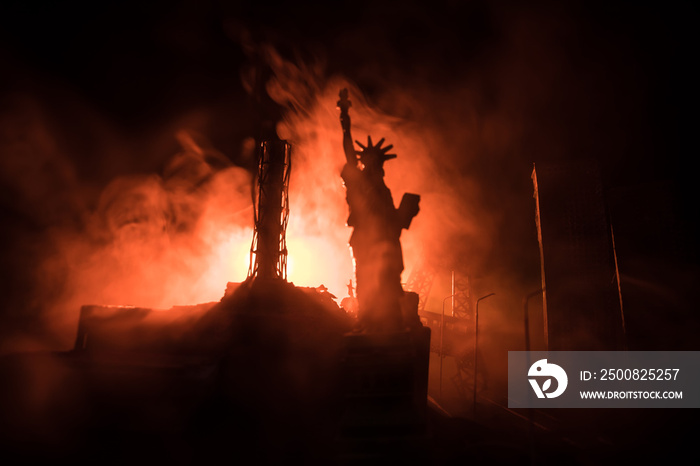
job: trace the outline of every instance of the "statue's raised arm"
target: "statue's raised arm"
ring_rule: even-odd
[[[357,153],[355,150],[351,133],[351,121],[348,110],[352,104],[348,97],[348,91],[346,87],[339,92],[339,98],[337,105],[340,110],[340,120],[343,133],[343,145],[347,163],[352,166],[356,166],[358,161],[357,157]]]

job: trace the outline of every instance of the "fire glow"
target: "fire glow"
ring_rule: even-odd
[[[162,309],[221,300],[228,283],[246,280],[253,236],[252,173],[231,163],[230,159],[213,147],[203,132],[185,127],[174,133],[182,148],[159,174],[122,176],[114,179],[103,189],[95,206],[82,212],[82,228],[58,228],[51,235],[40,273],[43,280],[59,289],[42,316],[51,332],[67,343],[72,341],[80,306],[87,304],[104,305],[129,305]],[[385,138],[399,156],[386,164],[386,181],[396,200],[405,192],[421,192],[421,212],[402,236],[405,282],[413,267],[421,267],[427,258],[450,261],[455,250],[488,250],[493,219],[484,216],[476,228],[477,209],[470,195],[477,188],[471,179],[459,179],[459,186],[439,174],[464,155],[446,144],[434,122],[427,124],[384,114],[366,101],[361,91],[344,78],[325,78],[280,59],[272,51],[268,60],[276,77],[268,83],[267,91],[287,112],[277,126],[277,134],[292,145],[292,165],[289,188],[290,217],[287,230],[288,280],[298,286],[317,287],[323,285],[340,300],[348,294],[348,282],[355,277],[348,241],[352,230],[346,226],[348,212],[340,173],[343,165],[342,136],[336,106],[338,89],[348,88],[353,97],[353,126],[356,139]],[[403,105],[415,114],[422,108],[405,95]],[[250,149],[252,138],[243,144]]]
[[[83,249],[74,257],[83,290],[98,290],[87,302],[163,307],[220,300],[227,281],[243,281],[247,275],[252,231],[251,176],[236,166],[215,170],[207,162],[208,154],[194,144],[188,145],[189,138],[186,133],[179,135],[185,147],[172,161],[165,175],[116,179],[103,191],[100,204],[93,217],[111,234],[109,245],[87,253]],[[339,175],[343,162],[340,135],[333,99],[337,84],[332,84],[318,98],[305,118],[293,115],[278,129],[292,142],[293,162],[290,186],[290,218],[287,232],[288,258],[288,280],[299,286],[325,286],[337,297],[346,296],[348,282],[353,276],[351,255],[347,243],[350,231],[345,224],[347,214],[344,189]],[[358,128],[380,128],[389,140],[394,140],[405,165],[415,165],[415,152],[400,142],[407,140],[366,109],[358,109]],[[411,180],[404,175],[411,170],[397,164],[387,167],[388,182],[399,192],[411,189]]]

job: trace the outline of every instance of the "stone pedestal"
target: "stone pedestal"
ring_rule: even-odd
[[[425,452],[430,328],[421,326],[414,329],[399,332],[370,334],[345,334],[342,365],[344,401],[339,434],[339,449],[341,458],[349,462],[398,458],[406,456],[414,457]]]

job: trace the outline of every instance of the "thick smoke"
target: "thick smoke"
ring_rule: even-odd
[[[313,286],[324,284],[338,297],[346,295],[346,285],[353,275],[351,257],[347,244],[351,230],[345,226],[347,212],[340,172],[344,162],[336,102],[338,90],[348,86],[352,102],[353,134],[359,140],[386,138],[399,156],[386,164],[386,178],[397,205],[404,191],[421,194],[421,212],[402,237],[405,263],[404,282],[415,268],[429,267],[438,271],[436,292],[444,294],[445,279],[453,269],[464,275],[485,271],[503,214],[497,203],[485,201],[485,183],[477,169],[482,158],[497,156],[505,159],[512,145],[507,121],[479,110],[478,84],[466,80],[438,90],[426,85],[385,83],[387,89],[370,97],[345,76],[328,76],[323,64],[285,59],[269,45],[256,50],[274,73],[266,88],[270,96],[287,110],[277,132],[294,146],[290,194],[291,210],[288,238],[290,280],[298,285]],[[181,129],[170,134],[182,147],[157,172],[119,175],[100,188],[80,182],[76,167],[52,145],[56,125],[35,120],[42,110],[29,108],[19,130],[5,124],[9,134],[26,134],[23,149],[7,144],[8,153],[29,150],[47,173],[27,170],[13,162],[22,157],[7,158],[10,181],[34,217],[45,219],[51,228],[40,237],[34,269],[38,277],[36,320],[64,346],[71,342],[81,304],[118,304],[160,308],[219,300],[227,282],[245,279],[252,228],[250,193],[251,174],[234,166],[196,130]],[[439,312],[440,295],[432,297],[431,311]],[[51,215],[60,216],[60,221],[51,221]]]
[[[20,274],[31,274],[27,301],[16,303],[18,312],[4,316],[15,332],[4,335],[3,350],[69,347],[75,334],[80,306],[85,304],[128,305],[158,308],[217,301],[223,296],[227,281],[241,281],[246,277],[252,232],[251,177],[247,170],[232,165],[229,159],[208,145],[206,136],[182,129],[170,136],[181,145],[181,150],[169,159],[160,173],[123,175],[112,179],[100,192],[78,179],[75,166],[58,150],[50,119],[42,118],[42,109],[29,99],[16,99],[15,113],[4,116],[3,160],[3,179],[18,215],[35,224],[35,233],[15,240],[21,249],[10,256],[16,259],[19,284],[29,280]]]
[[[346,78],[338,76],[327,78],[283,60],[273,49],[267,49],[267,55],[277,77],[268,87],[271,96],[290,109],[278,130],[280,136],[289,140],[294,148],[294,167],[290,193],[291,211],[289,239],[292,245],[306,235],[318,237],[315,246],[325,242],[333,244],[331,254],[321,256],[331,265],[338,257],[349,257],[346,243],[351,230],[345,226],[347,211],[340,172],[344,161],[338,111],[335,106],[340,88],[349,88],[353,105],[350,111],[353,123],[353,137],[364,142],[369,134],[376,141],[383,137],[399,156],[385,165],[387,183],[397,205],[404,191],[421,194],[421,212],[403,238],[406,260],[406,276],[414,266],[453,267],[459,262],[458,255],[467,253],[471,262],[478,261],[482,251],[490,249],[488,229],[492,228],[492,215],[481,215],[475,201],[479,188],[474,177],[458,177],[454,175],[461,158],[474,157],[472,147],[448,136],[453,127],[445,128],[423,117],[428,109],[426,103],[409,97],[416,90],[409,88],[398,88],[385,95],[404,108],[402,112],[393,114],[384,111],[371,104],[361,90]],[[333,284],[335,291],[351,274],[345,260],[345,280],[340,276]],[[315,264],[327,273],[327,266]],[[412,118],[405,115],[421,115]]]

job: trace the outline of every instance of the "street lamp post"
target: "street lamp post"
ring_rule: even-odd
[[[530,347],[529,314],[528,303],[530,299],[542,293],[544,290],[541,288],[523,297],[524,324],[525,342],[525,349],[529,355]]]
[[[530,299],[544,292],[544,288],[541,288],[528,294],[523,297],[524,330],[525,335],[526,367],[530,367],[530,349],[531,351],[529,324],[529,313],[528,304]],[[531,462],[534,465],[534,453],[535,449],[534,444],[534,421],[532,409],[532,402],[531,398],[532,394],[530,390],[528,390],[528,406],[527,410],[529,423],[529,430],[528,428],[530,456]]]
[[[443,361],[443,344],[444,330],[445,304],[446,300],[454,297],[454,293],[453,295],[448,296],[443,299],[442,308],[441,328],[440,337],[440,354],[439,377],[439,394],[440,400],[442,403],[442,383]]]
[[[477,362],[478,340],[478,314],[479,302],[496,294],[491,292],[490,294],[483,296],[476,301],[475,310],[475,333],[474,356],[474,369],[473,404],[473,409],[475,415],[476,413],[476,402],[477,380]]]

